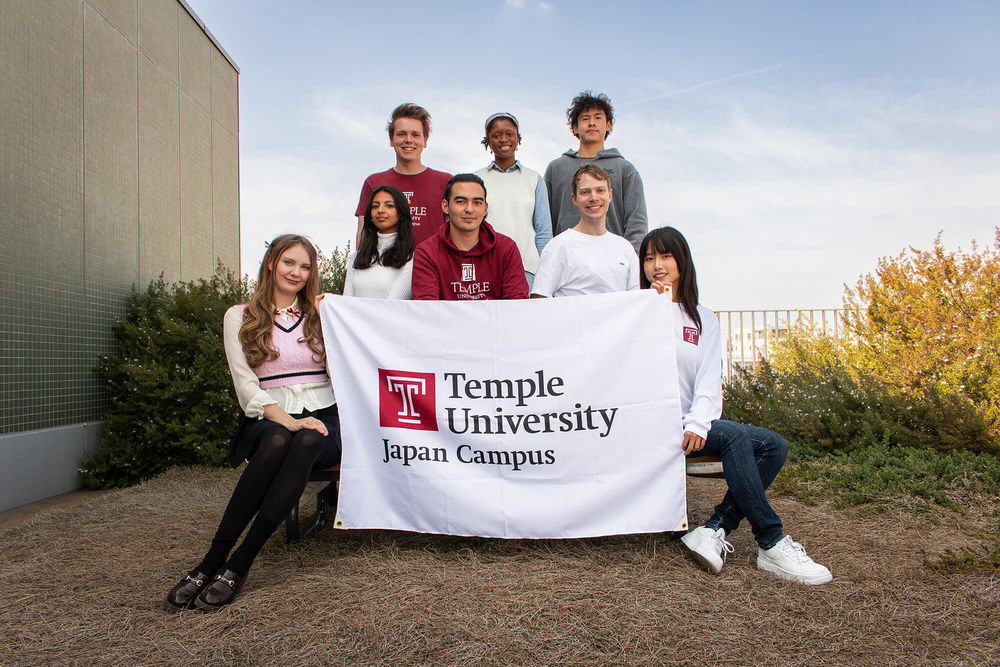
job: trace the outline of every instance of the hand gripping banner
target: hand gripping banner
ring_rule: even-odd
[[[444,534],[512,538],[561,538],[686,530],[685,462],[681,448],[681,419],[670,300],[650,290],[591,296],[511,301],[442,302],[394,301],[332,296],[323,300],[320,308],[329,366],[339,407],[344,448],[338,510],[339,527],[392,529]]]

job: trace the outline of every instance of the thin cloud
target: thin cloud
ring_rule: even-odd
[[[711,86],[730,81],[760,74],[780,69],[786,66],[789,63],[779,63],[777,64],[753,69],[685,87],[637,100],[625,102],[623,106],[635,104],[639,104]]]
[[[995,127],[987,122],[964,143],[928,138],[954,122],[953,112],[943,105],[912,101],[911,96],[853,87],[779,97],[763,94],[716,97],[711,104],[723,106],[722,113],[706,113],[704,104],[678,109],[668,117],[633,110],[616,125],[614,139],[643,175],[652,226],[668,224],[681,230],[688,238],[698,263],[701,292],[706,306],[718,308],[834,307],[840,304],[844,283],[853,284],[857,277],[874,269],[877,258],[896,254],[908,246],[927,247],[942,228],[946,246],[968,245],[970,240],[990,242],[1000,200],[994,185],[1000,178]],[[963,113],[975,117],[989,113],[988,86],[965,85],[939,91],[940,97],[983,100]]]
[[[510,8],[521,9],[527,6],[527,0],[505,0],[504,5]],[[550,11],[554,9],[555,6],[543,0],[538,0],[534,5],[540,10],[544,12]]]

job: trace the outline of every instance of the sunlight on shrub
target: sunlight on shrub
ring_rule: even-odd
[[[847,378],[860,388],[879,384],[879,393],[893,396],[915,408],[922,402],[936,407],[924,413],[934,424],[956,418],[983,421],[994,444],[1000,443],[1000,281],[1000,228],[996,228],[993,244],[979,251],[974,242],[970,251],[945,252],[938,234],[930,251],[911,249],[895,257],[880,259],[874,272],[859,279],[855,287],[845,289],[843,336],[836,340],[808,327],[797,327],[789,337],[776,343],[770,361],[776,376],[789,378],[808,373],[821,377],[832,369],[837,376]],[[983,450],[977,443],[969,448]]]
[[[997,227],[993,245],[979,251],[974,243],[970,252],[945,252],[938,235],[930,252],[911,249],[896,257],[880,259],[876,271],[861,278],[845,295],[844,335],[836,339],[806,325],[794,328],[786,338],[776,342],[770,358],[755,372],[738,371],[725,392],[727,414],[739,421],[767,425],[798,444],[801,454],[854,450],[875,445],[925,447],[938,450],[964,449],[1000,455],[1000,312],[1000,231]]]

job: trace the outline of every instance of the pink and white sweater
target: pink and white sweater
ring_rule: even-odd
[[[226,353],[238,400],[248,418],[263,418],[264,407],[273,403],[292,415],[308,410],[314,411],[333,404],[336,400],[324,362],[316,362],[312,351],[307,344],[297,342],[301,338],[304,318],[294,303],[290,307],[276,311],[271,344],[280,354],[276,359],[264,363],[251,370],[239,339],[239,331],[243,321],[244,304],[234,306],[227,311],[224,318],[224,340]]]

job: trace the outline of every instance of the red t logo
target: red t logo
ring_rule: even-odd
[[[380,426],[412,429],[417,430],[438,430],[436,415],[435,386],[435,378],[433,373],[425,373],[379,369],[379,410]]]
[[[698,345],[699,337],[699,333],[697,328],[684,326],[683,331],[683,341],[696,345]]]

